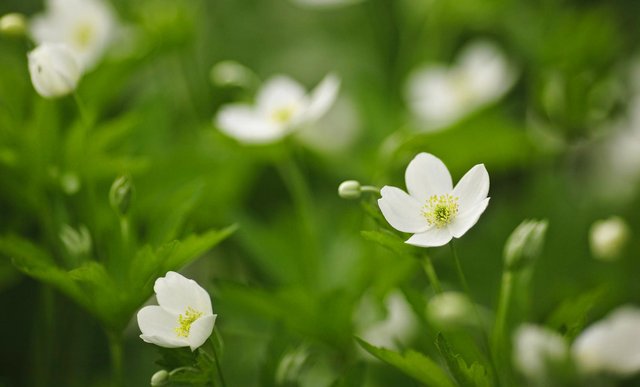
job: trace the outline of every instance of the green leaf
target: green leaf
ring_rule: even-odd
[[[554,311],[547,320],[547,325],[552,329],[560,332],[570,340],[576,337],[582,330],[588,321],[588,316],[592,309],[603,299],[607,292],[607,286],[604,285],[583,293],[576,297],[566,300],[558,307]]]
[[[477,362],[473,362],[469,367],[461,355],[453,353],[448,343],[442,334],[438,334],[436,341],[436,346],[445,360],[450,371],[459,384],[464,387],[491,387],[493,384],[491,379],[485,367]]]
[[[390,250],[396,254],[402,256],[415,256],[415,249],[409,245],[406,244],[400,237],[388,230],[382,229],[379,231],[361,231],[361,235],[367,240],[378,244]]]
[[[432,360],[421,353],[410,350],[402,354],[383,348],[374,346],[360,339],[356,338],[359,344],[368,352],[377,358],[396,368],[406,374],[423,383],[429,387],[455,387],[456,385],[442,368]]]

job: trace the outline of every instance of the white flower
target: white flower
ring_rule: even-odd
[[[33,38],[37,43],[62,43],[67,44],[78,59],[83,71],[91,69],[101,58],[111,42],[116,32],[117,22],[115,13],[109,3],[99,0],[48,0],[46,13],[34,17],[30,24],[30,31]]]
[[[405,181],[409,194],[396,187],[386,186],[381,189],[381,199],[378,200],[378,204],[386,220],[397,230],[414,234],[406,243],[422,247],[442,246],[450,241],[453,237],[459,238],[475,224],[488,205],[489,176],[483,164],[478,164],[466,173],[454,188],[449,171],[441,160],[429,153],[419,153],[409,164],[405,173]]]
[[[74,56],[66,45],[58,44],[44,43],[28,53],[29,70],[33,86],[42,97],[49,98],[61,97],[74,91],[81,76],[81,70]]]
[[[589,236],[590,246],[592,252],[596,258],[604,260],[613,260],[619,256],[629,238],[629,229],[625,222],[622,218],[614,216],[607,219],[594,222],[591,227]]]
[[[477,318],[474,314],[474,307],[472,302],[465,294],[453,291],[448,291],[432,296],[429,301],[427,307],[427,315],[430,321],[436,325],[440,330],[454,330],[463,327],[469,327],[477,324]]]
[[[156,280],[154,288],[159,306],[147,306],[141,309],[137,315],[138,324],[142,333],[140,337],[146,342],[168,348],[172,348],[189,346],[192,351],[204,344],[212,332],[217,315],[213,315],[211,300],[207,292],[193,280],[188,279],[177,273],[170,271],[163,277]]]
[[[517,329],[514,338],[514,349],[513,356],[516,367],[530,380],[534,380],[543,384],[550,376],[550,365],[562,363],[567,361],[569,353],[568,345],[563,337],[555,332],[545,328],[529,324],[524,324]]]
[[[244,104],[234,104],[223,106],[215,119],[215,123],[221,131],[243,143],[264,144],[277,141],[301,126],[314,122],[327,112],[333,103],[337,95],[340,83],[339,79],[334,75],[330,74],[309,94],[294,80],[286,76],[276,76],[266,81],[258,94],[255,106]]]
[[[362,299],[354,315],[355,323],[357,327],[358,335],[368,342],[387,348],[397,348],[399,344],[407,344],[416,335],[418,328],[418,320],[411,306],[402,292],[396,290],[388,294],[384,300],[384,310],[378,310],[378,306],[371,294],[365,294]]]
[[[601,372],[615,374],[621,376],[629,376],[640,371],[640,309],[629,306],[624,306],[613,311],[607,318],[592,325],[580,334],[573,344],[572,352],[580,370],[585,373],[596,373]]]
[[[410,109],[421,121],[432,129],[441,128],[451,124],[475,110],[498,99],[508,91],[515,81],[515,73],[499,49],[489,42],[479,41],[467,46],[460,55],[456,64],[449,67],[442,65],[428,65],[413,72],[408,81],[406,96]]]

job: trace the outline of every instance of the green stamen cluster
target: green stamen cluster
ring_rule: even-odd
[[[199,312],[191,307],[188,307],[184,314],[180,314],[178,318],[179,327],[175,328],[175,331],[178,337],[188,337],[190,332],[190,328],[193,322],[202,316],[203,312]]]
[[[458,198],[449,194],[445,194],[441,195],[433,195],[428,199],[427,203],[423,206],[422,213],[429,225],[434,226],[438,228],[442,228],[452,222],[458,214]]]

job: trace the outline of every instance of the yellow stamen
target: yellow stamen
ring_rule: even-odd
[[[184,314],[179,314],[178,320],[179,326],[174,329],[178,337],[185,337],[185,338],[189,336],[190,329],[192,324],[198,319],[202,316],[203,312],[198,311],[189,306],[186,310]]]
[[[95,31],[92,25],[87,23],[82,23],[84,24],[79,24],[76,28],[74,32],[74,37],[76,42],[80,47],[85,48],[89,46],[94,38]]]
[[[292,106],[286,106],[284,107],[279,108],[272,112],[271,117],[272,119],[278,123],[283,124],[289,122],[293,116],[296,109]]]
[[[432,195],[423,207],[422,212],[423,215],[429,224],[438,228],[442,228],[452,222],[458,214],[458,197],[455,197],[449,194],[444,194],[442,195]]]

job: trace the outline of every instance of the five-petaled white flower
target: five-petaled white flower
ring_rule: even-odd
[[[81,71],[75,57],[66,45],[49,43],[44,43],[28,53],[28,58],[29,70],[32,82],[35,89],[42,97],[49,98],[54,98],[66,95],[74,91],[81,76]]]
[[[477,41],[466,47],[461,53],[456,63],[450,67],[439,65],[428,65],[413,72],[408,81],[406,97],[409,106],[413,113],[421,120],[422,124],[433,130],[447,126],[477,109],[500,98],[513,85],[515,78],[515,72],[498,48],[491,43],[483,41]]]
[[[76,56],[83,71],[93,68],[103,55],[115,36],[117,25],[115,13],[109,3],[101,0],[47,0],[47,9],[46,13],[33,17],[30,24],[30,32],[34,40],[40,44],[45,42],[66,44]]]
[[[267,80],[257,95],[255,106],[244,104],[234,104],[223,106],[215,119],[215,124],[221,131],[243,143],[252,144],[265,144],[277,141],[304,125],[312,123],[324,115],[334,102],[341,82],[335,75],[329,73],[311,93],[307,94],[302,86],[292,79],[286,76],[280,75]]]
[[[147,306],[141,309],[137,315],[138,324],[142,333],[140,337],[146,342],[169,348],[173,348],[189,346],[193,351],[202,345],[211,335],[217,315],[213,315],[211,300],[208,293],[194,281],[186,278],[178,273],[170,271],[163,277],[157,279],[155,283],[154,288],[159,306]]]
[[[441,246],[449,242],[453,237],[459,238],[475,224],[488,205],[489,175],[483,164],[476,165],[466,173],[454,188],[449,171],[441,160],[429,153],[419,153],[409,164],[405,173],[405,178],[408,194],[399,188],[386,186],[381,189],[381,198],[377,201],[386,220],[397,230],[414,234],[406,243],[422,247],[430,247]]]

